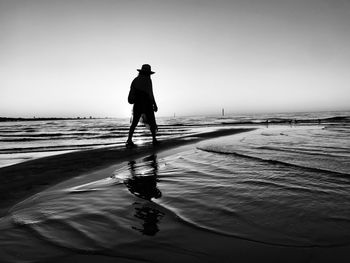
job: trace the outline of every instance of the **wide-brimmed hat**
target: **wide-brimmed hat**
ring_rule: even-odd
[[[138,70],[141,74],[142,73],[154,74],[156,72],[151,71],[151,66],[149,64],[145,64],[143,65],[142,65],[141,69],[137,69],[137,72]]]

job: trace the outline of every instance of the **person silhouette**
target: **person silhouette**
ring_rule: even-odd
[[[156,72],[151,71],[151,66],[148,64],[144,64],[141,68],[136,70],[139,71],[139,75],[132,81],[128,97],[128,102],[133,105],[133,116],[126,144],[127,147],[134,146],[132,139],[135,129],[141,117],[143,122],[149,126],[151,131],[153,144],[159,143],[156,138],[157,126],[154,113],[158,111],[158,108],[154,97],[152,83],[150,76]]]

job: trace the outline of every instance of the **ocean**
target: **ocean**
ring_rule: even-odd
[[[130,120],[126,118],[122,119],[109,119],[87,119],[65,120],[29,121],[0,122],[0,167],[7,166],[34,159],[47,156],[61,154],[69,152],[99,148],[109,146],[123,146],[127,138],[128,131],[130,124]],[[350,112],[313,112],[311,113],[285,113],[263,114],[232,115],[226,116],[199,116],[168,118],[157,118],[159,128],[158,133],[158,138],[162,140],[174,138],[180,138],[187,135],[193,134],[209,127],[249,126],[280,125],[312,125],[316,124],[325,125],[337,125],[344,126],[344,135],[346,140]],[[134,139],[137,144],[143,144],[151,141],[150,137],[150,133],[145,126],[139,125],[136,130],[134,135]],[[340,129],[338,133],[343,133]],[[297,120],[296,124],[292,121]]]
[[[148,260],[155,262],[165,262],[166,257],[179,258],[185,257],[185,261],[214,262],[219,258],[227,257],[233,240],[280,247],[288,249],[338,248],[350,245],[350,112],[322,112],[315,113],[262,114],[256,115],[165,118],[159,119],[159,141],[178,138],[210,129],[233,127],[251,127],[256,129],[248,132],[201,141],[193,147],[168,155],[159,155],[152,153],[141,159],[128,161],[106,172],[104,177],[40,193],[16,205],[0,223],[3,234],[0,240],[0,256],[7,262],[15,262],[19,258],[24,262],[41,262],[64,255],[67,250],[82,254],[94,254],[123,259],[127,262],[141,262]],[[42,121],[0,123],[0,157],[2,167],[48,155],[111,146],[123,146],[126,140],[129,123],[126,119],[100,119],[96,120]],[[224,253],[219,255],[204,246],[199,248],[189,243],[193,238],[202,239],[211,239],[211,247],[227,248]],[[140,145],[151,141],[150,135],[145,127],[139,127],[135,136],[135,143]],[[40,246],[47,248],[40,255],[36,254]],[[21,248],[21,257],[16,254],[17,248]],[[184,233],[189,233],[188,240],[184,240]],[[24,240],[32,240],[30,245]]]

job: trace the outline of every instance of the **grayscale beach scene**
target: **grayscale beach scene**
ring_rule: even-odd
[[[0,0],[0,263],[116,262],[126,263],[147,262],[158,263],[275,262],[350,263],[350,82],[348,75],[350,64],[350,2],[346,0],[262,0],[114,1],[73,0],[69,1],[15,0]]]

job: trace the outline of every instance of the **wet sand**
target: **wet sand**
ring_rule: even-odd
[[[232,128],[226,129],[210,131],[184,137],[177,139],[165,140],[155,147],[151,144],[146,144],[130,149],[123,147],[109,147],[98,149],[84,151],[74,152],[42,158],[10,166],[2,168],[0,168],[0,216],[4,216],[10,207],[20,201],[32,195],[58,183],[68,179],[113,165],[117,165],[124,161],[137,158],[153,153],[175,148],[180,146],[198,142],[202,140],[222,136],[249,131],[254,129]]]
[[[344,262],[348,262],[350,246],[336,247],[299,247],[272,245],[218,234],[191,227],[185,224],[179,224],[180,218],[153,202],[128,195],[133,201],[130,211],[125,215],[131,222],[135,222],[134,209],[145,207],[156,210],[165,215],[160,225],[161,229],[156,236],[142,235],[132,232],[125,233],[110,229],[112,239],[108,248],[102,248],[98,250],[84,251],[54,245],[37,236],[35,232],[28,235],[28,239],[15,240],[29,230],[24,227],[20,228],[10,224],[10,218],[6,217],[8,209],[20,201],[36,193],[47,190],[51,191],[104,178],[124,162],[132,160],[138,160],[155,153],[160,157],[170,155],[192,147],[201,140],[248,131],[252,129],[229,129],[220,131],[208,132],[175,140],[164,141],[158,146],[144,145],[134,149],[116,148],[108,148],[49,157],[0,169],[1,212],[5,219],[0,225],[6,225],[0,240],[3,251],[9,251],[13,257],[2,258],[4,262],[14,262],[18,259],[23,261],[34,262],[141,262]],[[116,193],[120,198],[124,198],[122,193]]]

